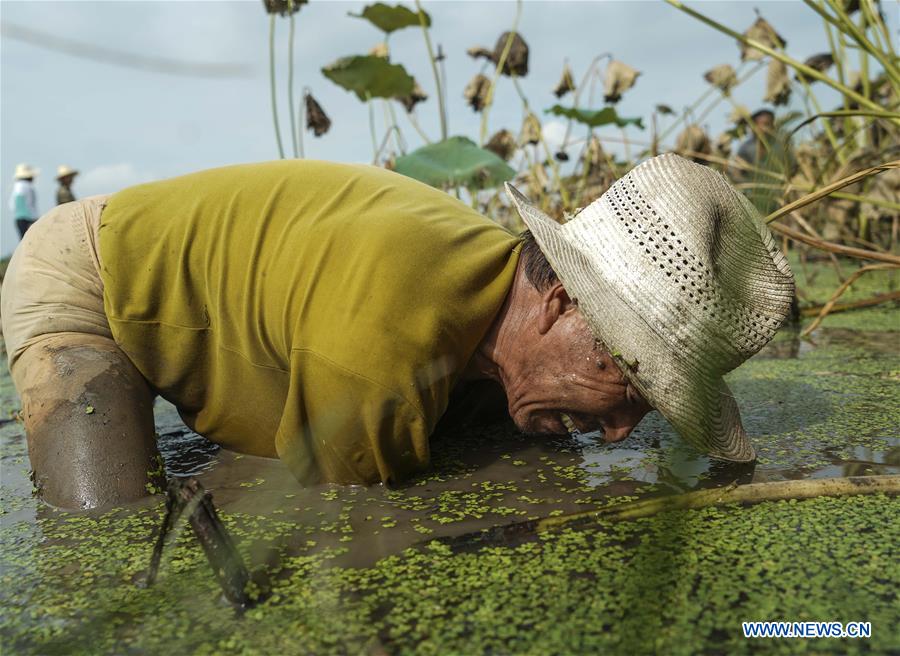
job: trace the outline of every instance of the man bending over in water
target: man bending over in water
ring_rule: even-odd
[[[530,232],[520,239],[443,192],[383,169],[302,160],[244,165],[206,171],[60,206],[36,222],[12,258],[2,291],[2,321],[13,379],[20,395],[35,483],[46,502],[63,507],[109,506],[142,497],[156,453],[152,400],[158,394],[175,404],[187,425],[214,442],[241,453],[281,458],[301,482],[397,482],[429,464],[429,438],[455,390],[469,381],[490,380],[502,386],[515,425],[526,432],[563,433],[566,415],[581,432],[602,429],[607,441],[622,441],[653,406],[660,411],[689,443],[719,458],[746,462],[755,458],[722,375],[764,346],[786,318],[794,290],[790,269],[751,205],[716,172],[672,154],[643,162],[575,218],[561,225],[534,208],[511,187],[507,189]]]

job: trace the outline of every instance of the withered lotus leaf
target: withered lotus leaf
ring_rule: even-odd
[[[825,73],[830,67],[834,65],[834,59],[831,53],[826,52],[810,56],[804,62],[805,65],[821,73]],[[813,78],[809,78],[806,80],[810,83],[816,82],[817,80]],[[798,81],[802,78],[799,72],[795,77]]]
[[[300,9],[301,5],[306,4],[309,0],[263,0],[263,3],[266,13],[271,14],[278,14],[281,16],[286,16],[298,12]]]
[[[507,129],[502,129],[492,135],[485,147],[486,149],[494,153],[502,159],[508,161],[516,149],[516,140],[514,135]]]
[[[790,83],[787,66],[779,60],[772,59],[769,65],[767,73],[765,101],[770,102],[776,106],[787,104],[791,91]]]
[[[607,66],[604,84],[604,98],[606,102],[615,103],[619,101],[622,94],[634,85],[640,72],[628,65],[618,60],[614,60]]]
[[[764,18],[758,17],[754,24],[750,26],[744,34],[746,38],[756,41],[774,50],[782,49],[787,45],[786,42]],[[742,61],[756,61],[761,60],[766,56],[764,52],[740,42],[741,58]]]
[[[584,153],[584,159],[587,165],[589,174],[602,170],[606,163],[606,157],[600,139],[596,136],[592,136]]]
[[[722,64],[711,69],[704,74],[704,79],[708,82],[722,91],[724,95],[729,95],[731,90],[738,82],[736,71],[730,64]]]
[[[477,74],[470,81],[465,88],[463,95],[474,111],[478,112],[482,110],[486,103],[491,84],[489,79],[485,76],[481,74]]]
[[[747,106],[743,105],[734,105],[734,106],[728,117],[729,122],[736,125],[746,122],[750,118],[751,114]]]
[[[710,140],[703,128],[696,124],[691,124],[686,127],[678,136],[676,140],[676,152],[697,162],[704,162],[704,158],[696,156],[699,154],[711,154],[711,148]]]
[[[415,82],[414,87],[411,93],[405,96],[399,96],[395,98],[404,106],[405,110],[409,113],[413,111],[416,105],[427,100],[428,96],[421,87],[418,82]]]
[[[715,154],[723,158],[727,158],[731,155],[733,136],[728,132],[722,132],[716,139],[714,150]]]
[[[306,128],[314,132],[315,137],[319,137],[328,132],[331,126],[331,121],[315,98],[308,91],[305,95]]]
[[[528,72],[529,46],[517,31],[516,33],[512,33],[512,41],[501,71],[503,75],[509,76],[524,77]],[[511,32],[504,32],[498,39],[492,51],[482,47],[472,47],[467,50],[467,54],[474,58],[484,58],[492,61],[495,65],[499,63],[510,37]]]
[[[568,93],[575,90],[576,87],[570,66],[566,63],[564,66],[560,79],[554,90],[554,93],[557,98],[561,98]]]
[[[382,42],[373,47],[369,52],[369,55],[372,56],[387,59],[389,58],[389,51],[388,47],[386,43]]]
[[[533,113],[529,112],[524,119],[519,137],[519,143],[523,145],[528,144],[536,144],[540,142],[541,136],[541,127],[539,119]]]

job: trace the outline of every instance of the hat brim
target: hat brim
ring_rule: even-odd
[[[685,362],[617,291],[614,282],[603,278],[571,235],[564,234],[563,226],[529,203],[528,199],[507,182],[506,189],[521,217],[571,297],[576,300],[593,333],[608,349],[626,376],[650,404],[668,420],[683,439],[695,448],[715,458],[738,462],[748,462],[755,459],[755,453],[742,427],[738,407],[722,376],[705,371],[701,363]],[[627,361],[620,353],[639,354],[637,360]]]

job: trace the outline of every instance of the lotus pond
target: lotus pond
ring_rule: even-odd
[[[897,309],[883,307],[830,316],[810,340],[800,340],[798,328],[784,329],[769,347],[728,377],[761,457],[754,467],[717,466],[681,445],[663,419],[652,415],[617,449],[586,435],[552,440],[520,436],[505,422],[435,437],[433,472],[401,489],[326,486],[300,489],[280,462],[227,453],[186,430],[169,404],[157,402],[157,428],[170,475],[195,475],[210,492],[247,565],[268,575],[273,589],[267,601],[241,613],[225,602],[197,541],[187,528],[165,552],[157,584],[143,589],[135,583],[146,568],[164,512],[162,496],[107,513],[53,511],[32,498],[22,425],[12,419],[18,404],[4,365],[2,379],[0,554],[0,648],[4,654],[226,654],[667,653],[896,653],[900,645],[900,566],[900,499],[878,495],[762,503],[754,506],[666,512],[633,522],[602,523],[478,547],[450,546],[438,539],[519,521],[597,508],[632,498],[727,484],[900,472],[900,320]],[[744,640],[740,622],[749,620],[872,622],[872,638],[864,640]],[[894,288],[896,278],[862,278],[849,298]],[[818,271],[823,290],[833,289],[828,268]]]

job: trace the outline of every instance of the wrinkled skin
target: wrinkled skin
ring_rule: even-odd
[[[568,432],[562,418],[565,413],[581,433],[603,429],[605,441],[616,442],[625,439],[651,408],[624,376],[618,366],[602,346],[597,343],[580,311],[558,281],[543,292],[535,289],[519,270],[507,301],[492,329],[476,356],[472,373],[500,381],[506,393],[509,413],[519,429],[528,433],[557,434]]]

